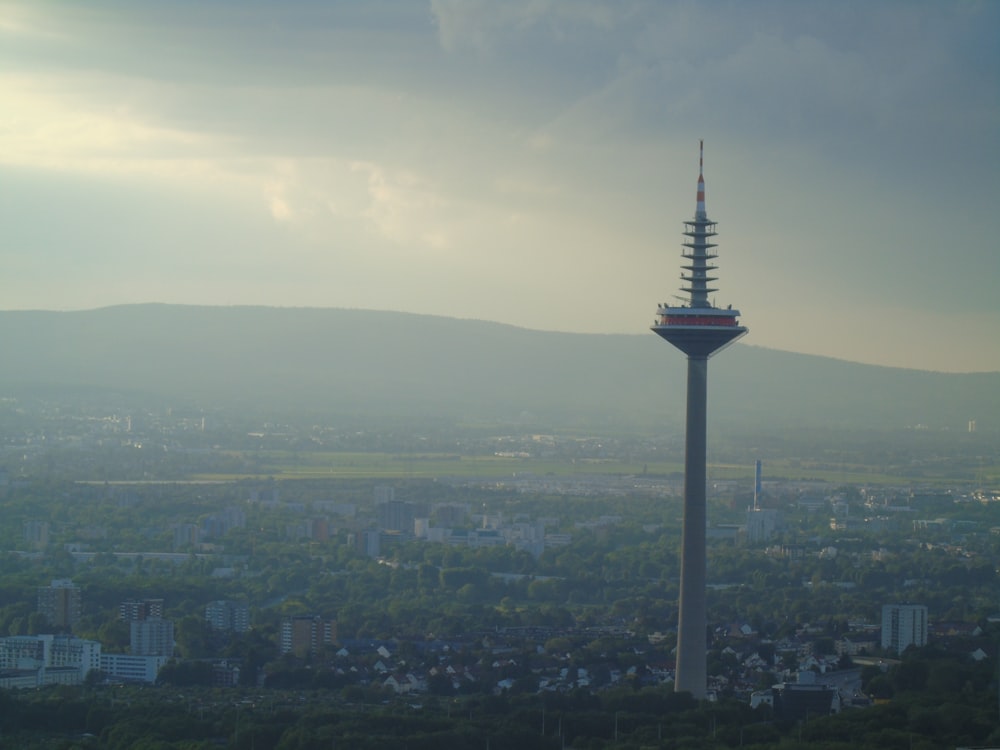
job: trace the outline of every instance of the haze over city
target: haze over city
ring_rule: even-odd
[[[719,223],[719,304],[740,307],[754,345],[882,365],[955,372],[1000,370],[997,235],[1000,103],[1000,5],[984,2],[791,3],[591,2],[163,3],[98,0],[91,2],[0,2],[0,219],[4,234],[0,309],[75,310],[138,302],[363,308],[491,320],[539,330],[637,334],[649,327],[657,304],[677,294],[682,221],[694,212],[698,140],[704,138],[708,215]]]

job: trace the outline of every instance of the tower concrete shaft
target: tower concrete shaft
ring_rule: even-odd
[[[685,222],[684,260],[682,279],[687,285],[680,290],[688,293],[687,304],[659,306],[652,330],[688,356],[684,499],[678,632],[676,658],[675,691],[688,691],[700,700],[707,695],[706,543],[707,518],[706,504],[707,390],[708,358],[746,333],[747,329],[738,324],[739,311],[731,308],[719,309],[710,300],[708,283],[717,279],[708,275],[717,268],[710,262],[716,258],[710,239],[715,236],[715,223],[708,219],[705,204],[702,147],[701,152],[695,219]]]

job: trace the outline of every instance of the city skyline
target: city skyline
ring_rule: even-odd
[[[0,309],[84,309],[139,302],[363,308],[485,319],[540,330],[643,334],[651,323],[650,301],[667,301],[678,287],[679,230],[691,213],[692,152],[704,137],[709,201],[720,222],[721,307],[735,300],[753,325],[751,344],[874,364],[956,372],[1000,370],[1000,348],[989,344],[1000,324],[997,183],[1000,166],[1000,54],[994,42],[1000,7],[986,3],[727,3],[453,2],[156,4],[102,0],[88,4],[0,2],[0,174],[0,222],[5,234]]]

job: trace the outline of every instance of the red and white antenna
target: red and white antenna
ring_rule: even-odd
[[[697,192],[696,218],[701,219],[707,218],[705,199],[705,189],[703,173],[703,140],[699,140],[700,153],[699,158],[699,174]]]

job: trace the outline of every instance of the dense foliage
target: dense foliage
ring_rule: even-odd
[[[205,750],[222,747],[250,750],[304,750],[346,747],[361,750],[401,747],[431,750],[442,748],[555,750],[559,748],[636,748],[721,750],[738,747],[828,750],[865,749],[929,750],[942,747],[990,745],[999,742],[995,677],[988,666],[958,661],[931,650],[913,653],[884,676],[897,695],[890,703],[794,723],[775,721],[764,707],[753,711],[743,702],[695,703],[689,696],[661,688],[617,688],[594,694],[583,691],[561,694],[511,694],[398,700],[381,691],[350,688],[313,691],[186,689],[105,687],[55,688],[34,692],[0,693],[0,748],[8,749]]]

